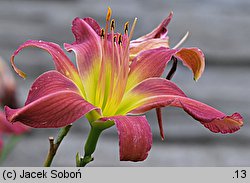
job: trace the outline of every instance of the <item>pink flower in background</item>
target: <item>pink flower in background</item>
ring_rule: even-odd
[[[0,107],[3,103],[3,105],[8,105],[13,107],[17,106],[15,93],[16,91],[16,87],[15,80],[12,74],[7,66],[4,61],[0,57]],[[0,155],[4,144],[2,138],[3,134],[14,135],[19,135],[29,130],[29,127],[24,125],[20,123],[11,124],[9,121],[7,121],[6,117],[3,111],[0,108]]]
[[[2,138],[2,137],[4,134],[11,135],[20,135],[28,131],[29,129],[30,128],[20,123],[11,124],[8,120],[7,122],[4,112],[0,110],[0,154],[1,156],[1,152],[4,144]]]
[[[5,62],[0,56],[0,103],[8,105],[7,104],[13,107],[17,107],[16,94],[16,83],[14,78],[9,68],[5,63]]]
[[[71,44],[65,44],[64,46],[67,51],[73,51],[76,56],[77,67],[76,68],[63,51],[57,44],[49,42],[32,40],[26,42],[19,47],[14,53],[11,58],[12,65],[16,72],[22,77],[26,77],[25,73],[18,69],[14,63],[14,58],[18,53],[22,49],[29,46],[40,48],[48,52],[52,57],[56,70],[46,72],[37,78],[31,87],[24,107],[16,109],[12,109],[6,106],[5,109],[7,119],[11,122],[20,122],[31,127],[40,128],[56,128],[63,127],[74,122],[85,114],[90,121],[92,127],[103,129],[111,126],[115,124],[117,128],[119,137],[120,155],[120,160],[139,161],[144,160],[147,156],[152,144],[152,133],[146,117],[142,114],[154,108],[172,106],[181,108],[207,128],[213,132],[228,133],[232,133],[240,129],[243,124],[243,120],[240,114],[236,113],[229,116],[203,103],[187,97],[181,89],[172,82],[162,78],[161,77],[167,64],[173,56],[179,59],[194,72],[194,79],[198,79],[204,70],[204,58],[203,54],[199,49],[195,48],[170,49],[168,45],[167,31],[165,27],[171,19],[172,14],[158,27],[150,33],[133,41],[130,41],[135,27],[135,21],[129,35],[127,23],[125,26],[125,34],[115,33],[115,23],[113,19],[110,23],[111,10],[109,10],[107,16],[105,29],[101,29],[97,22],[91,18],[74,18],[72,25],[72,31],[75,37],[75,42]],[[112,30],[108,33],[109,28]]]

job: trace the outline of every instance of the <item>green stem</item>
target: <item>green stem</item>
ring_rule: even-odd
[[[77,166],[79,166],[83,167],[87,165],[89,163],[95,159],[92,156],[92,155],[94,152],[96,148],[97,143],[100,135],[103,130],[101,129],[96,128],[92,126],[91,125],[91,129],[86,142],[85,145],[84,150],[85,152],[84,157],[80,158],[80,161]]]
[[[55,143],[54,144],[54,139],[53,137],[49,137],[50,146],[50,150],[49,148],[48,154],[44,162],[44,167],[50,167],[54,157],[55,156],[58,149],[62,141],[69,131],[72,125],[68,125],[68,126],[61,128],[59,132],[58,136]]]
[[[96,148],[97,143],[102,131],[114,125],[114,122],[109,120],[108,120],[104,122],[100,120],[97,120],[101,117],[100,114],[96,111],[92,111],[86,115],[86,117],[90,123],[91,129],[90,131],[84,147],[84,153],[85,151],[84,157],[79,157],[79,153],[76,154],[76,165],[79,167],[83,167],[87,165],[89,163],[95,159],[92,156]]]
[[[95,110],[92,111],[87,114],[86,113],[86,118],[87,118],[90,124],[95,121],[101,117],[99,113]]]

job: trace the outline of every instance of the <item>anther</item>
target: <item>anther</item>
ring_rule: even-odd
[[[128,34],[129,22],[126,22],[124,26],[124,33],[127,34]]]
[[[120,33],[118,39],[118,44],[121,44],[122,42],[122,35]]]
[[[115,44],[117,36],[115,36],[113,38]]]
[[[115,20],[113,19],[112,18],[110,26],[111,30],[114,30],[115,28]]]
[[[101,36],[100,34],[101,38],[104,38],[105,32],[103,28],[101,30]]]
[[[106,21],[109,21],[111,17],[112,11],[110,7],[108,7],[108,11],[106,17]]]

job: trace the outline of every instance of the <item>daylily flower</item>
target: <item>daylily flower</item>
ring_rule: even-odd
[[[124,34],[115,33],[115,23],[113,19],[110,23],[111,12],[109,8],[106,19],[106,25],[105,29],[101,29],[97,22],[91,18],[74,18],[72,25],[72,31],[75,37],[75,42],[63,45],[66,50],[75,52],[76,56],[77,69],[63,51],[57,44],[49,42],[30,40],[21,45],[14,53],[11,58],[12,65],[15,70],[20,76],[25,77],[25,73],[20,70],[15,66],[14,58],[20,50],[26,47],[35,47],[40,48],[46,51],[51,55],[57,71],[48,71],[37,78],[31,87],[24,107],[17,109],[11,109],[6,106],[5,108],[7,119],[11,122],[20,122],[32,127],[39,128],[56,128],[63,127],[74,122],[86,113],[92,127],[101,128],[115,124],[118,131],[120,151],[120,160],[140,161],[144,160],[147,156],[152,144],[152,135],[150,127],[146,117],[142,114],[154,108],[172,106],[181,108],[211,131],[218,133],[232,133],[240,129],[243,124],[243,120],[240,114],[236,113],[229,116],[203,103],[187,97],[182,90],[172,82],[160,77],[164,70],[166,65],[174,55],[177,57],[181,50],[170,49],[166,46],[148,49],[137,52],[131,57],[132,48],[130,44],[136,21],[134,22],[129,35],[126,23]],[[186,64],[186,59],[180,56]],[[108,33],[109,27],[111,28],[111,33]]]
[[[165,48],[169,48],[168,51],[172,50],[172,57],[166,62],[162,62],[167,65],[168,61],[172,58],[177,60],[178,59],[182,61],[184,65],[188,67],[193,73],[193,77],[196,82],[201,76],[204,70],[205,66],[205,61],[203,52],[198,48],[193,47],[189,48],[178,48],[185,40],[188,36],[188,32],[175,47],[171,49],[169,45],[169,37],[167,36],[168,32],[167,27],[171,20],[173,16],[173,12],[170,12],[169,16],[162,21],[156,28],[149,33],[134,40],[130,41],[129,48],[129,61],[132,62],[134,58],[143,52],[151,49],[164,47]],[[163,129],[161,113],[160,108],[157,108],[157,115],[161,138],[164,139],[164,133]],[[88,23],[93,27],[97,34],[101,36],[101,28],[95,20],[91,19]],[[128,21],[124,27],[124,32],[128,32]]]

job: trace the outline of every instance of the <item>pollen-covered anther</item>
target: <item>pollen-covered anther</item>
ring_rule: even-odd
[[[127,34],[128,34],[129,24],[129,22],[126,22],[124,26],[124,33]]]
[[[111,8],[109,7],[108,6],[108,11],[106,17],[106,21],[110,21],[111,16],[112,12]]]
[[[122,35],[120,33],[118,39],[118,44],[122,44]]]
[[[115,29],[115,20],[113,18],[111,21],[110,27],[111,31]]]
[[[101,36],[100,34],[101,38],[104,38],[105,32],[103,28],[101,30]]]
[[[117,36],[116,35],[113,37],[114,43],[116,43]]]

